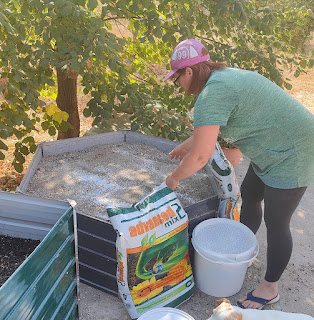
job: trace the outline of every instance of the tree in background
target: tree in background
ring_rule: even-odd
[[[314,7],[314,0],[275,0],[271,1],[267,0],[257,0],[252,2],[256,9],[261,8],[267,9],[269,13],[273,14],[276,20],[276,24],[274,25],[275,31],[271,30],[271,32],[275,32],[279,38],[290,45],[296,51],[305,52],[305,41],[313,39],[314,25],[314,14],[312,10]]]
[[[174,1],[130,0],[107,1],[87,0],[1,0],[0,9],[0,92],[2,92],[0,118],[0,149],[7,150],[5,139],[15,135],[18,140],[14,153],[13,165],[18,172],[22,172],[25,156],[35,151],[36,145],[32,133],[39,126],[53,136],[58,132],[58,139],[79,136],[79,118],[77,104],[77,89],[79,84],[90,98],[84,111],[85,117],[93,117],[93,125],[101,128],[106,126],[114,111],[127,112],[130,116],[132,130],[139,130],[147,134],[180,140],[186,137],[186,129],[190,124],[187,114],[193,106],[192,98],[168,84],[163,83],[162,79],[173,48],[181,40],[194,37],[203,42],[209,50],[212,60],[226,61],[229,66],[244,68],[259,72],[283,87],[290,88],[289,79],[283,78],[283,69],[288,66],[292,67],[297,75],[313,65],[313,60],[296,50],[299,48],[290,43],[291,36],[278,27],[279,22],[284,24],[283,9],[278,13],[275,9],[259,5],[259,1],[247,2],[243,0],[211,0],[207,1],[191,0]],[[46,104],[41,97],[55,87],[57,91],[56,104]],[[313,12],[302,5],[303,21],[307,26],[313,23]],[[301,36],[304,42],[308,35],[305,31]],[[4,160],[4,153],[0,151],[0,158]],[[295,24],[301,19],[296,17]],[[116,31],[112,32],[113,25]]]

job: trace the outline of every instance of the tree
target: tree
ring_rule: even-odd
[[[194,37],[202,41],[207,47],[213,60],[225,60],[229,65],[258,71],[281,86],[290,87],[288,80],[283,78],[282,72],[285,65],[294,65],[297,74],[313,64],[313,60],[299,53],[281,34],[276,26],[281,17],[275,10],[242,0],[211,0],[202,2],[198,0],[168,1],[136,0],[102,0],[100,4],[97,0],[3,0],[0,6],[0,90],[3,94],[0,115],[0,149],[7,150],[5,140],[13,135],[19,139],[14,154],[13,165],[17,171],[22,172],[25,156],[37,149],[31,133],[39,126],[54,136],[58,130],[58,139],[79,135],[79,120],[77,108],[77,86],[79,81],[85,93],[91,96],[84,112],[85,117],[93,116],[95,126],[105,127],[114,110],[129,112],[133,130],[140,130],[146,133],[180,140],[186,137],[186,129],[190,124],[187,114],[193,105],[192,97],[185,96],[182,91],[162,82],[171,51],[176,44],[183,39]],[[41,98],[43,91],[57,85],[58,95],[55,104],[46,105]],[[122,34],[111,32],[114,25]],[[0,150],[0,158],[5,158]]]

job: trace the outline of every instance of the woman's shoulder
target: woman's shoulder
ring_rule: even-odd
[[[238,68],[230,67],[226,67],[226,68],[218,70],[216,70],[212,73],[211,77],[214,76],[213,78],[216,77],[233,77],[246,76],[249,74],[251,75],[262,76],[256,72],[248,70]]]
[[[243,78],[245,70],[228,67],[224,69],[216,70],[212,72],[208,80],[206,85],[210,87],[216,86],[225,87],[233,87],[235,83],[240,79],[238,78]]]
[[[264,85],[270,85],[270,86],[274,85],[273,83],[262,75],[254,71],[236,68],[228,67],[222,70],[215,70],[211,75],[208,80],[207,84],[210,85],[214,83],[219,82],[224,85],[230,88],[237,90],[241,90],[243,86],[247,87]]]
[[[221,81],[224,82],[229,80],[227,79],[231,79],[231,80],[242,75],[244,70],[235,68],[227,67],[226,68],[218,70],[213,71],[210,76],[209,79],[208,83],[213,82]]]

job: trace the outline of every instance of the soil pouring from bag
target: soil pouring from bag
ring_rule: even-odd
[[[77,203],[76,211],[105,220],[109,220],[106,210],[107,205],[131,205],[142,198],[163,182],[169,173],[179,164],[179,160],[171,160],[169,155],[154,147],[136,143],[130,144],[97,146],[87,150],[42,158],[37,170],[31,180],[28,192],[33,195],[61,200],[74,199]],[[206,170],[204,169],[182,181],[176,189],[177,196],[184,208],[214,195]]]

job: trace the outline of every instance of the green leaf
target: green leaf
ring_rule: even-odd
[[[46,81],[47,85],[52,86],[56,85],[55,84],[54,80],[50,78],[46,78]]]
[[[65,17],[69,16],[72,12],[72,8],[69,6],[65,6],[64,8],[60,10],[61,15],[64,17]]]
[[[8,131],[9,130],[4,129],[0,129],[0,137],[4,139],[7,139],[10,135]]]
[[[15,159],[17,159],[20,163],[24,163],[25,162],[25,158],[23,154],[19,152],[15,152],[14,155],[15,155]]]
[[[5,157],[4,153],[0,151],[0,160],[4,160],[5,158]]]
[[[83,115],[86,117],[90,117],[91,115],[91,110],[89,108],[85,108],[83,111]]]
[[[120,77],[122,77],[122,78],[127,76],[127,73],[125,69],[124,68],[120,68],[119,73]]]
[[[118,65],[116,61],[114,60],[116,59],[111,58],[108,63],[109,66],[112,71],[117,71],[118,67]]]
[[[156,233],[154,233],[149,239],[149,244],[152,245],[155,243],[156,239]]]
[[[59,129],[63,132],[67,132],[68,130],[69,129],[74,127],[69,123],[67,122],[61,122],[60,127],[59,125]]]
[[[8,32],[12,34],[17,34],[17,32],[15,28],[11,25],[7,17],[0,11],[0,25],[1,25],[6,29],[7,29]],[[3,9],[0,6],[1,10]]]
[[[141,246],[143,247],[147,244],[148,240],[148,234],[146,234],[144,238],[143,238],[141,242]]]
[[[24,164],[20,163],[15,162],[13,165],[15,169],[18,173],[21,173],[23,170],[23,165]]]
[[[14,133],[18,139],[21,139],[24,135],[24,133],[19,130],[14,129]]]
[[[242,5],[239,1],[235,1],[234,7],[235,11],[239,12],[240,13],[243,11],[242,6]]]
[[[107,8],[107,6],[103,6],[102,8],[101,19],[104,19],[107,15],[107,11],[108,13]]]
[[[34,145],[31,145],[29,150],[30,150],[31,153],[35,153],[36,149],[37,149],[37,145],[33,144]]]
[[[25,145],[21,146],[20,151],[20,152],[26,156],[29,154],[29,150]]]
[[[26,143],[30,144],[35,143],[34,137],[29,136],[25,138],[21,141],[26,144]]]
[[[56,134],[56,130],[54,126],[50,126],[48,130],[48,132],[50,136],[54,136]]]
[[[252,16],[249,20],[249,24],[253,27],[257,25],[257,22],[255,18],[253,17]]]
[[[41,126],[44,131],[46,131],[49,127],[49,121],[44,121],[46,122],[41,123]]]
[[[8,150],[8,146],[2,141],[0,139],[0,149],[7,150]]]
[[[97,0],[88,0],[88,5],[87,3],[88,8],[92,11],[98,6],[98,4]]]
[[[291,90],[292,89],[292,85],[289,83],[285,82],[284,84],[286,88],[286,89]]]
[[[26,118],[27,119],[23,119],[23,123],[26,128],[33,128],[33,123],[30,119]]]

